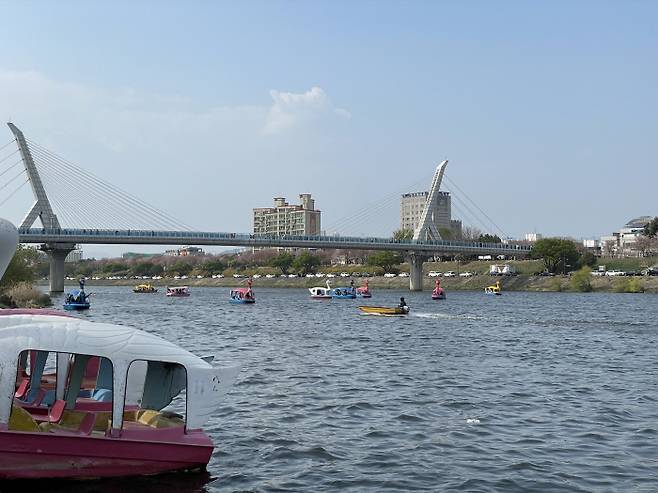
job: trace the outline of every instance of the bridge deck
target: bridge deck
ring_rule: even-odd
[[[265,236],[242,233],[130,230],[78,229],[66,229],[30,228],[19,230],[19,238],[22,243],[66,243],[89,244],[117,244],[202,245],[254,247],[313,248],[376,250],[390,250],[394,251],[433,254],[438,253],[460,253],[523,256],[530,254],[532,247],[521,245],[443,240],[435,241],[394,240],[390,238],[330,236]]]

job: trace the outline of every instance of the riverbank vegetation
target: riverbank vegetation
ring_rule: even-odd
[[[33,249],[19,246],[0,281],[0,308],[14,308],[18,307],[31,308],[50,306],[52,303],[49,296],[33,286],[36,274],[41,264],[40,253]]]

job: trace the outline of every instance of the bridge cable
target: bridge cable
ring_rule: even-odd
[[[453,186],[470,202],[481,212],[484,217],[505,237],[509,236],[483,211],[483,210],[459,187],[456,183],[447,176],[444,175],[447,181]]]
[[[23,169],[16,175],[4,184],[5,185],[0,186],[0,190],[2,190],[18,178],[24,173],[26,173],[26,171],[27,170]]]
[[[124,216],[128,210],[128,214],[142,224],[137,228],[125,228],[128,229],[153,229],[153,223],[165,229],[173,229],[180,228],[183,224],[177,221],[172,220],[165,214],[135,198],[80,168],[60,158],[44,149],[39,147],[35,151],[40,154],[41,159],[45,160],[58,168],[61,173],[68,175],[75,173],[77,179],[86,183],[92,187],[92,191],[104,196],[110,204],[116,205],[117,200],[127,206],[127,210],[120,211]],[[138,209],[147,212],[151,214],[135,214]]]
[[[141,223],[138,228],[125,228],[129,229],[154,229],[154,223],[166,230],[184,229],[189,231],[193,229],[178,220],[173,220],[170,216],[106,182],[83,169],[62,158],[33,142],[29,141],[31,148],[35,153],[39,161],[57,174],[61,173],[65,176],[75,176],[77,180],[92,187],[91,191],[107,199],[109,203],[104,205],[112,204],[112,208],[125,219],[127,215]],[[117,210],[118,202],[127,206],[127,210],[123,209]],[[113,220],[118,217],[110,213]],[[67,183],[66,188],[70,188],[71,183]],[[85,195],[90,191],[84,190]],[[142,210],[142,214],[135,213]],[[80,200],[79,195],[76,200]],[[109,212],[106,207],[105,212]]]
[[[16,142],[16,139],[12,139],[6,144],[0,147],[0,151],[12,144]]]
[[[11,153],[3,158],[1,160],[0,158],[0,163],[1,163],[8,159],[12,156],[19,152],[19,149],[17,149]]]
[[[53,161],[48,157],[40,156],[38,149],[35,153],[38,157],[40,165],[46,169],[53,172],[44,174],[44,180],[57,185],[56,189],[57,193],[53,194],[53,200],[58,206],[58,211],[62,211],[69,220],[71,217],[66,211],[71,209],[70,204],[80,202],[80,198],[89,195],[88,193],[80,193],[75,190],[71,190],[71,183],[65,178],[71,175],[71,170]],[[126,215],[133,217],[139,221],[143,221],[144,218],[134,214],[133,210],[129,209],[130,212],[121,214],[115,208],[111,207],[104,207],[103,212],[111,219],[118,222],[114,223],[111,229],[142,229],[138,228],[130,227],[129,223],[125,223]],[[93,224],[99,224],[98,220],[101,216],[91,214],[91,209],[85,208],[86,213],[80,213],[76,214],[76,219],[84,219],[89,221],[89,229],[104,229],[109,225],[104,225],[104,228],[93,228]],[[112,205],[112,199],[116,200],[116,197],[92,188],[92,193],[105,199]],[[77,176],[79,181],[92,187],[96,184],[84,176]],[[77,225],[81,223],[72,220],[71,225]],[[58,198],[61,194],[65,200],[63,203]],[[165,223],[159,222],[160,227]]]
[[[367,205],[353,214],[342,218],[331,223],[326,229],[350,229],[354,230],[356,227],[360,227],[363,223],[368,222],[376,215],[381,215],[383,209],[389,208],[396,202],[399,204],[401,194],[398,190],[389,193],[382,198]],[[424,179],[422,179],[405,187],[406,190],[415,189],[428,181]]]
[[[0,176],[2,176],[12,169],[17,166],[17,165],[22,163],[22,160],[19,160],[10,166],[0,173]]]
[[[11,198],[30,181],[28,177],[22,184],[7,196],[4,200],[0,201],[0,206],[4,205]]]

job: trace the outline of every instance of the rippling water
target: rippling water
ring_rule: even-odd
[[[158,334],[199,355],[215,354],[217,364],[241,364],[240,379],[206,428],[217,446],[206,475],[190,475],[75,486],[82,491],[309,491],[655,491],[658,487],[658,298],[653,295],[536,293],[506,293],[500,298],[472,292],[450,292],[446,301],[431,301],[428,292],[377,291],[371,300],[312,301],[304,289],[256,289],[258,300],[254,306],[229,305],[225,288],[193,288],[191,298],[169,299],[162,294],[136,295],[127,287],[88,287],[95,292],[92,310],[81,317],[130,325]],[[392,305],[404,294],[413,312],[405,318],[360,315],[356,307],[360,303]]]

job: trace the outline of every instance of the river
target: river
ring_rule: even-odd
[[[658,484],[658,297],[651,295],[508,292],[497,298],[478,292],[449,292],[446,301],[431,301],[428,292],[377,290],[371,300],[312,301],[304,289],[255,289],[258,301],[254,306],[230,305],[226,288],[193,288],[191,298],[167,299],[163,293],[134,295],[127,286],[91,287],[93,308],[80,317],[134,326],[164,337],[199,355],[214,354],[217,365],[241,365],[240,378],[206,428],[217,446],[206,475],[190,474],[67,486],[66,491],[222,492],[241,491],[519,491],[655,491]],[[358,314],[357,304],[393,305],[404,295],[412,310],[408,317],[379,317]]]

